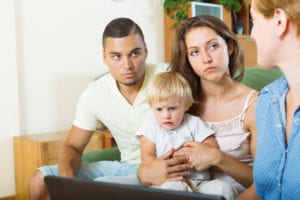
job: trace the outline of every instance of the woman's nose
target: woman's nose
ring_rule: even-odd
[[[213,60],[210,55],[207,51],[203,51],[202,57],[203,61],[203,63],[207,63],[210,64],[214,61]]]

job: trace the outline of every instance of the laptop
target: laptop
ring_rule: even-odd
[[[85,180],[54,176],[47,176],[44,178],[49,193],[52,200],[95,200],[93,199],[102,200],[122,200],[126,199],[131,200],[135,199],[148,200],[225,200],[222,196],[214,195],[209,195],[205,194],[174,191],[151,188],[140,186],[127,185],[123,184],[112,183],[93,181],[89,181]]]

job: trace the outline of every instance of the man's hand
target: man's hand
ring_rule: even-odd
[[[178,156],[174,157],[173,154],[174,154],[174,150],[172,149],[167,152],[158,158],[149,162],[143,163],[138,170],[138,177],[141,183],[146,186],[155,185],[160,185],[167,180],[180,180],[185,176],[186,176],[190,174],[188,170],[192,168],[191,164],[187,163],[188,159],[184,156]]]

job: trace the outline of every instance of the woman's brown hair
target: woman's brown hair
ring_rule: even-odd
[[[200,15],[188,19],[182,23],[177,27],[171,51],[171,55],[170,70],[180,73],[187,79],[192,89],[194,99],[197,101],[199,99],[201,92],[200,78],[194,71],[188,60],[185,39],[186,34],[192,29],[199,27],[207,27],[212,29],[220,36],[226,41],[227,45],[232,45],[233,51],[229,59],[229,69],[230,75],[233,79],[237,80],[241,80],[243,76],[244,72],[244,65],[243,54],[237,39],[235,35],[228,27],[223,21],[215,17],[208,15]]]

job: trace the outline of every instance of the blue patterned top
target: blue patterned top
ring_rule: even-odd
[[[288,83],[285,77],[283,77],[263,88],[258,97],[256,112],[257,134],[257,149],[254,164],[254,179],[256,186],[256,190],[258,194],[262,199],[270,200],[289,199],[287,200],[300,199],[300,118],[300,107],[298,107],[294,114],[288,145],[287,145],[285,140],[286,132],[286,119],[285,98],[289,88]]]

